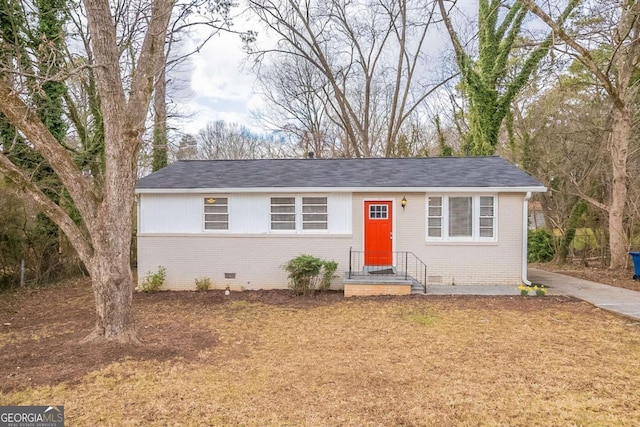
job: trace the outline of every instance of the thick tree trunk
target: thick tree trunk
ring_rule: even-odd
[[[609,232],[611,261],[610,262],[610,269],[623,268],[627,257],[627,243],[624,230],[624,212],[627,199],[628,187],[628,176],[627,163],[629,147],[629,141],[631,137],[632,114],[626,106],[621,109],[615,109],[611,139],[611,153],[613,177],[612,190],[612,195],[609,213]]]
[[[100,339],[114,340],[124,342],[138,342],[134,327],[134,319],[132,307],[133,277],[130,266],[130,252],[132,229],[132,214],[135,197],[132,190],[135,184],[135,169],[122,163],[135,162],[138,144],[135,138],[128,139],[111,127],[106,127],[107,135],[117,139],[117,143],[108,145],[105,149],[106,161],[120,167],[108,169],[104,189],[105,197],[100,206],[98,217],[93,225],[93,239],[94,254],[87,266],[91,275],[96,307],[96,322],[94,330],[85,340]],[[122,154],[122,158],[117,158],[115,150]]]
[[[100,94],[101,109],[104,117],[105,147],[105,165],[103,197],[99,202],[97,214],[93,221],[88,223],[91,233],[94,254],[88,265],[92,277],[97,318],[95,329],[85,340],[103,339],[137,343],[132,306],[133,281],[130,265],[131,217],[133,210],[137,159],[153,86],[153,80],[162,66],[166,30],[175,0],[155,0],[152,4],[152,16],[138,61],[138,66],[132,81],[128,99],[126,98],[120,75],[115,30],[109,7],[109,2],[105,0],[84,0],[88,11],[88,21],[95,57],[101,59],[101,67],[96,67],[96,81]]]
[[[134,322],[132,306],[133,277],[129,265],[121,254],[103,250],[100,254],[95,256],[90,269],[96,307],[96,323],[93,331],[84,340],[85,342],[100,339],[113,340],[123,342],[138,342]],[[117,265],[113,260],[118,260]]]
[[[129,128],[119,129],[110,125],[110,121],[105,124],[105,135],[111,143],[105,145],[106,172],[104,186],[104,198],[99,207],[99,213],[93,225],[92,239],[94,254],[87,266],[91,275],[96,307],[96,324],[94,330],[85,340],[102,339],[126,342],[138,342],[135,331],[132,306],[133,278],[130,266],[130,250],[132,230],[132,214],[135,197],[133,189],[135,185],[135,165],[139,143],[138,133]]]

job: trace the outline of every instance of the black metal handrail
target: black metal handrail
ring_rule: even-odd
[[[405,280],[412,280],[420,284],[426,294],[427,274],[427,267],[425,263],[412,252],[406,251],[355,251],[350,247],[348,278],[368,276],[385,277],[394,277],[401,278]]]

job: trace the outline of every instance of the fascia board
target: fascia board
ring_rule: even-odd
[[[264,187],[242,188],[136,188],[135,194],[190,194],[255,193],[343,193],[347,192],[352,193],[377,193],[381,192],[392,193],[507,193],[546,192],[547,188],[543,186],[529,186],[525,187],[519,186],[514,186],[510,187]]]

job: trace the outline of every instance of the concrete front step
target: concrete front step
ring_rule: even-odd
[[[404,276],[402,277],[387,275],[352,275],[350,279],[347,272],[343,279],[345,297],[358,296],[389,295],[409,295],[411,292],[412,280],[404,280]]]
[[[388,295],[397,295],[424,294],[424,287],[413,278],[401,272],[391,275],[386,274],[384,275],[371,274],[357,275],[352,274],[350,279],[348,271],[343,278],[343,281],[346,297],[353,296]]]
[[[411,290],[411,294],[426,294],[424,287],[420,286],[418,287],[412,287]]]

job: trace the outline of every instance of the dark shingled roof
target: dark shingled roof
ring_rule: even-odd
[[[327,159],[279,159],[178,161],[137,181],[137,189],[256,188],[317,187],[331,188],[376,187],[543,187],[540,182],[506,160],[496,156],[486,157],[393,158]]]

